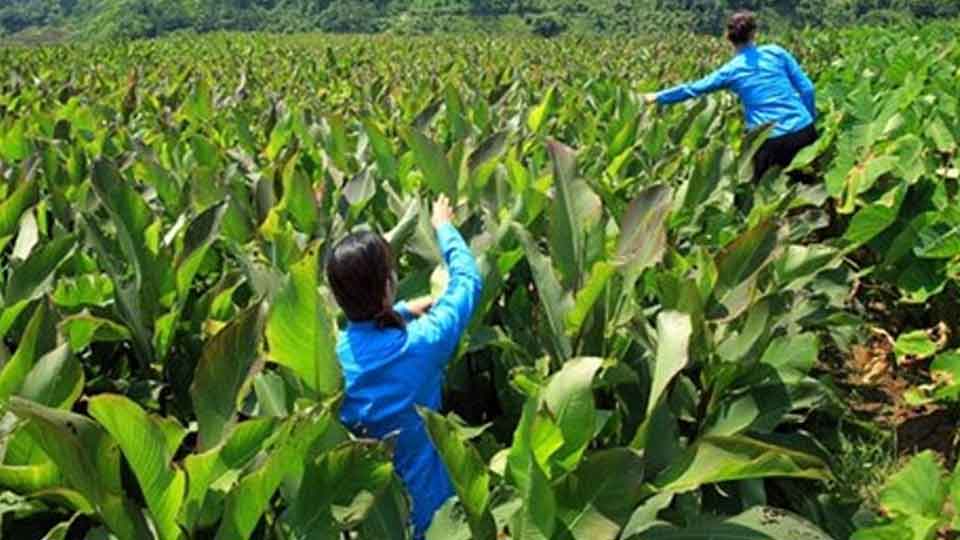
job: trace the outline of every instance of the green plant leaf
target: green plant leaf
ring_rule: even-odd
[[[576,151],[556,141],[548,141],[547,147],[552,163],[555,194],[550,210],[550,221],[549,236],[553,260],[559,269],[567,290],[575,290],[580,288],[579,280],[587,270],[586,244],[588,236],[599,223],[602,212],[602,201],[590,188],[585,181],[577,178],[576,163]]]
[[[210,486],[232,471],[238,474],[240,470],[246,467],[275,433],[278,423],[274,418],[257,418],[237,424],[228,437],[221,445],[202,453],[191,453],[183,460],[183,467],[188,479],[188,488],[182,505],[179,520],[188,530],[192,530],[201,518],[204,505],[211,493]]]
[[[605,261],[598,261],[593,267],[583,287],[576,296],[572,308],[567,314],[565,322],[567,335],[574,336],[580,331],[590,314],[595,304],[600,297],[616,270],[614,265]]]
[[[672,202],[672,191],[667,185],[659,184],[645,189],[631,202],[621,224],[621,231],[617,247],[617,263],[631,274],[637,274],[660,261],[666,248],[666,221]]]
[[[527,126],[533,134],[539,133],[549,118],[553,113],[556,107],[556,102],[555,98],[556,90],[556,86],[551,86],[544,95],[540,103],[531,110],[527,117]]]
[[[659,314],[657,320],[657,332],[658,336],[655,368],[652,377],[652,385],[647,406],[647,418],[651,417],[655,408],[660,405],[661,400],[668,386],[675,376],[680,373],[689,361],[688,351],[692,328],[690,316],[682,313],[667,311]]]
[[[176,268],[176,281],[177,291],[181,298],[185,298],[192,284],[194,278],[209,248],[219,233],[221,223],[228,207],[226,203],[220,203],[209,208],[196,217],[188,226],[185,233],[183,250],[178,256],[175,264]]]
[[[722,522],[710,522],[683,529],[676,528],[668,525],[657,525],[624,540],[712,540],[716,539],[733,540],[782,540],[795,539],[816,540],[834,540],[824,532],[806,520],[794,514],[778,509],[766,507],[755,507],[738,516]]]
[[[52,290],[54,273],[70,256],[76,248],[76,237],[72,235],[63,235],[45,243],[37,249],[23,262],[13,267],[4,292],[5,305],[11,306],[20,302],[34,300]]]
[[[440,146],[432,141],[419,131],[414,129],[401,129],[401,134],[405,142],[412,150],[418,165],[423,173],[427,185],[435,194],[446,194],[455,204],[458,194],[458,179],[455,172]]]
[[[899,358],[910,356],[919,359],[923,359],[931,357],[938,352],[938,345],[932,341],[927,331],[921,330],[901,334],[897,339],[894,345],[894,349]]]
[[[217,446],[228,433],[236,418],[237,403],[243,389],[247,388],[247,382],[257,368],[259,349],[267,309],[265,304],[253,304],[205,344],[202,356],[198,364],[190,390],[199,426],[198,447],[204,451]]]
[[[120,538],[135,540],[153,540],[139,511],[126,496],[121,485],[119,453],[116,444],[104,430],[90,419],[76,414],[49,408],[18,398],[12,398],[9,403],[10,410],[19,417],[29,421],[28,428],[32,437],[58,467],[69,485],[74,487],[93,504],[105,524]]]
[[[514,224],[514,231],[518,239],[523,246],[530,266],[540,299],[543,305],[551,332],[551,339],[557,356],[562,360],[568,359],[572,354],[572,347],[565,330],[565,314],[570,300],[561,286],[553,269],[550,258],[542,254],[527,231],[518,224]]]
[[[578,358],[566,362],[561,370],[552,376],[543,391],[543,400],[555,419],[557,425],[563,434],[563,444],[557,451],[553,458],[566,470],[572,470],[576,468],[592,439],[596,422],[596,407],[593,394],[593,379],[603,364],[603,360],[599,358]]]
[[[425,423],[428,432],[438,452],[443,459],[456,492],[469,517],[470,527],[475,540],[493,540],[496,536],[496,526],[489,509],[490,493],[490,479],[488,469],[473,446],[458,436],[458,430],[450,420],[430,410],[421,408],[419,412]]]
[[[564,478],[556,489],[559,510],[558,516],[575,540],[615,540],[642,499],[652,493],[652,489],[644,484],[644,461],[641,454],[628,448],[614,448],[594,453],[587,457],[574,473]]]
[[[133,402],[123,396],[107,394],[101,394],[89,400],[89,414],[102,425],[118,444],[138,481],[161,540],[176,540],[181,537],[177,519],[186,491],[186,477],[183,471],[174,467],[172,460],[186,432],[176,421],[151,417]]]
[[[335,349],[337,336],[334,320],[319,289],[319,263],[317,251],[312,250],[299,262],[292,266],[286,282],[274,301],[266,327],[266,336],[270,349],[270,359],[293,370],[311,390],[330,397],[342,387],[342,379]]]
[[[707,436],[701,438],[686,451],[682,457],[657,477],[655,484],[663,492],[682,493],[694,490],[705,484],[758,478],[787,477],[827,480],[831,477],[825,463],[818,458],[808,454],[741,436],[733,437],[721,437]]]
[[[340,530],[354,527],[365,519],[377,499],[382,495],[392,481],[393,467],[384,445],[350,442],[325,454],[315,462],[307,465],[300,491],[283,518],[285,525],[289,527],[289,538],[300,540],[327,538],[334,538]]]
[[[52,309],[48,307],[47,302],[40,302],[34,311],[21,338],[19,346],[15,354],[5,363],[0,371],[0,400],[4,400],[9,397],[18,393],[41,357],[54,347],[56,338],[55,315]]]
[[[223,518],[217,531],[216,540],[231,540],[241,538],[249,538],[273,496],[286,477],[299,477],[303,472],[308,452],[317,439],[329,429],[332,422],[330,412],[323,407],[316,410],[309,410],[289,419],[285,426],[285,433],[278,437],[279,441],[266,458],[256,469],[244,476],[230,492],[226,499]]]
[[[82,393],[85,382],[83,368],[77,359],[71,354],[69,346],[64,344],[41,357],[33,367],[25,380],[19,393],[21,397],[51,408],[70,408]]]
[[[925,451],[911,459],[905,467],[890,478],[880,492],[880,504],[890,516],[921,516],[936,519],[942,516],[943,508],[947,498],[946,472],[940,464],[932,451]]]

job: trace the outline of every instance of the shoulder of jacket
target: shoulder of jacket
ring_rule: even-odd
[[[788,53],[785,48],[777,44],[766,44],[757,48],[763,52],[767,52],[772,53],[778,55],[784,55]]]

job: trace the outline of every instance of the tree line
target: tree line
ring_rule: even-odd
[[[769,26],[838,26],[854,24],[884,24],[960,16],[960,0],[496,0],[5,0],[0,7],[0,36],[49,29],[80,39],[153,37],[176,31],[207,32],[221,30],[292,32],[310,31],[374,33],[379,32],[416,33],[485,31],[489,32],[532,33],[550,36],[565,32],[638,34],[661,30],[687,30],[712,33],[720,31],[725,14],[740,7],[759,11]]]

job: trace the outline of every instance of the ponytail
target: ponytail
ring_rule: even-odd
[[[379,329],[394,328],[402,330],[407,326],[402,316],[391,307],[386,307],[374,316],[374,321]]]

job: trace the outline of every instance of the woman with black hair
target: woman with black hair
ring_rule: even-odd
[[[342,422],[355,433],[380,438],[397,435],[393,462],[412,499],[412,520],[415,540],[423,539],[435,512],[454,492],[449,475],[417,411],[417,406],[435,410],[440,409],[445,367],[453,356],[480,299],[482,280],[472,252],[452,222],[453,212],[449,200],[443,195],[434,204],[432,221],[449,276],[445,292],[436,300],[429,298],[396,303],[397,278],[389,244],[379,235],[369,232],[352,233],[336,244],[326,263],[327,278],[336,300],[350,321],[338,340],[337,353],[345,378],[345,394],[340,414]]]
[[[736,93],[743,103],[748,131],[768,125],[773,125],[773,131],[754,157],[754,182],[758,181],[773,167],[784,168],[789,166],[799,151],[815,142],[818,136],[814,124],[816,117],[815,90],[814,85],[793,56],[779,45],[756,46],[754,42],[757,28],[756,18],[750,11],[739,11],[728,20],[726,36],[735,49],[736,55],[722,67],[703,79],[644,96],[648,104],[670,105],[720,90],[729,89]]]

